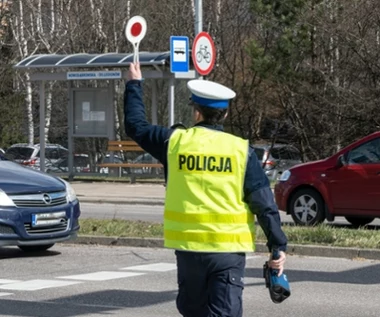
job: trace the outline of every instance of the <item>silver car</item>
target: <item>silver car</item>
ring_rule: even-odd
[[[282,172],[290,168],[291,167],[302,163],[302,158],[300,153],[298,149],[292,145],[284,144],[255,144],[251,146],[253,147],[258,158],[262,162],[262,166],[266,174],[270,180],[276,180],[280,176]]]
[[[40,168],[40,144],[31,145],[24,143],[18,143],[20,144],[15,144],[8,148],[5,153],[5,157],[8,159],[25,166],[28,167],[39,170]],[[55,163],[60,159],[68,156],[68,150],[62,146],[58,144],[45,144],[45,165],[46,167],[50,166]]]

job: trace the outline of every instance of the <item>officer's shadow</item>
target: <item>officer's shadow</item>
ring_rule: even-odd
[[[375,265],[358,268],[349,270],[345,270],[337,272],[314,271],[300,270],[290,270],[285,268],[285,272],[287,276],[290,283],[307,281],[308,282],[324,282],[333,283],[356,284],[368,285],[375,284],[380,284],[380,264],[375,264]],[[263,268],[247,268],[245,272],[245,277],[262,278],[264,283],[263,272]]]

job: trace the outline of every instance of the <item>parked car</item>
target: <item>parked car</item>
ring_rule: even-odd
[[[137,174],[143,174],[160,175],[164,173],[164,169],[160,167],[159,168],[155,167],[139,167],[137,168],[131,168],[131,172]],[[139,155],[136,159],[131,162],[134,164],[160,164],[152,155],[148,153],[144,153],[144,154]]]
[[[98,160],[97,164],[105,164],[114,163],[119,164],[125,163],[121,157],[117,155],[113,155],[113,159],[110,154],[106,154],[105,156]],[[98,170],[99,173],[104,174],[109,174],[109,167],[100,167]],[[128,174],[128,168],[121,168],[121,174]]]
[[[52,247],[55,243],[70,239],[75,237],[79,228],[80,206],[74,190],[68,183],[61,179],[42,172],[30,169],[8,160],[0,160],[0,246],[16,246],[25,251],[43,251]]]
[[[376,132],[353,143],[326,159],[302,164],[283,172],[275,187],[275,198],[280,210],[284,211],[291,215],[295,223],[301,225],[315,225],[326,220],[333,221],[336,216],[343,216],[352,224],[356,226],[362,226],[372,222],[375,218],[380,217],[380,132]]]
[[[302,159],[299,150],[295,147],[291,145],[285,144],[255,144],[251,146],[253,147],[258,158],[262,163],[263,168],[265,172],[269,179],[274,180],[284,171],[298,164],[302,163]]]
[[[6,150],[5,155],[8,159],[34,169],[40,170],[40,144],[31,145],[23,143],[15,144],[10,147]],[[60,159],[68,156],[68,150],[62,146],[58,144],[45,144],[45,167],[49,166],[55,163]]]
[[[74,154],[73,161],[73,167],[75,172],[80,173],[90,172],[90,160],[88,155],[86,154]],[[62,158],[57,161],[51,165],[47,167],[46,172],[51,173],[65,173],[69,172],[68,163],[68,157],[64,158]]]

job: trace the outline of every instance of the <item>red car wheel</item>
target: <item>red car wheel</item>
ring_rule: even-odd
[[[290,203],[290,210],[289,210],[294,222],[298,225],[308,226],[312,226],[321,223],[325,220],[325,211],[324,202],[320,194],[316,191],[312,189],[300,189],[294,194],[292,196]]]

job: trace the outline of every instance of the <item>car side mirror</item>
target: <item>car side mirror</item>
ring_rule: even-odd
[[[344,155],[343,154],[339,156],[337,160],[337,165],[335,165],[339,168],[343,167],[343,166],[347,165],[347,163]]]

